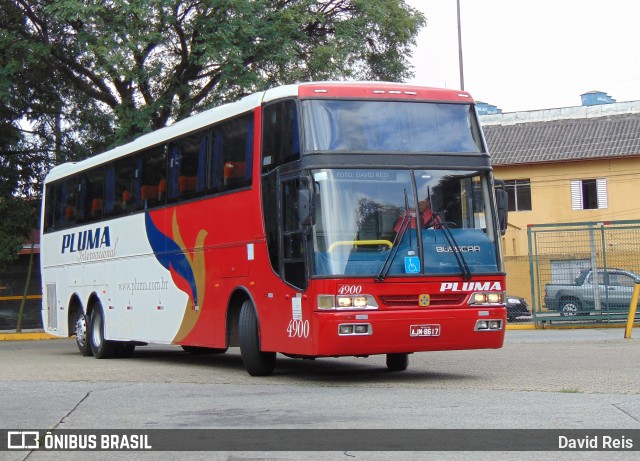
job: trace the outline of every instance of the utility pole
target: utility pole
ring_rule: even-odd
[[[458,43],[459,65],[460,89],[464,91],[464,78],[463,63],[462,44],[461,25],[460,4],[460,0],[456,0],[457,2],[457,17],[458,39]]]

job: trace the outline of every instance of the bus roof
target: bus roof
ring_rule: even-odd
[[[282,86],[249,95],[235,102],[219,106],[194,115],[168,126],[144,135],[130,142],[79,162],[69,162],[53,167],[45,179],[45,184],[82,170],[97,166],[108,161],[164,143],[189,133],[195,132],[215,123],[248,112],[264,103],[290,97],[309,98],[402,99],[412,100],[473,103],[470,95],[463,91],[425,87],[401,83],[383,82],[334,82],[309,82]]]

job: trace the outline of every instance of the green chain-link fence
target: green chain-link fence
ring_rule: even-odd
[[[635,283],[640,283],[640,221],[616,221],[603,223],[592,222],[586,223],[530,225],[527,230],[531,308],[534,322],[562,323],[566,322],[596,324],[606,322],[619,322],[626,320]]]
[[[41,292],[39,262],[38,254],[34,259],[32,266],[31,278],[28,277],[29,255],[20,255],[17,261],[0,274],[0,331],[15,331],[17,327],[20,308],[25,292],[25,285],[28,278],[29,278],[29,285],[23,311],[21,329],[42,329],[41,310]]]

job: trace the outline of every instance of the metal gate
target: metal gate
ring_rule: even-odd
[[[640,221],[612,221],[563,224],[547,224],[529,225],[528,232],[532,310],[534,322],[566,322],[595,323],[624,321],[627,317],[634,285],[640,282]]]

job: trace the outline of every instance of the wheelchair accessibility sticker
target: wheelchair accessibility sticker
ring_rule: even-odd
[[[405,269],[405,273],[409,274],[413,274],[420,273],[420,262],[419,257],[415,256],[408,256],[410,257],[405,257],[404,261]]]

